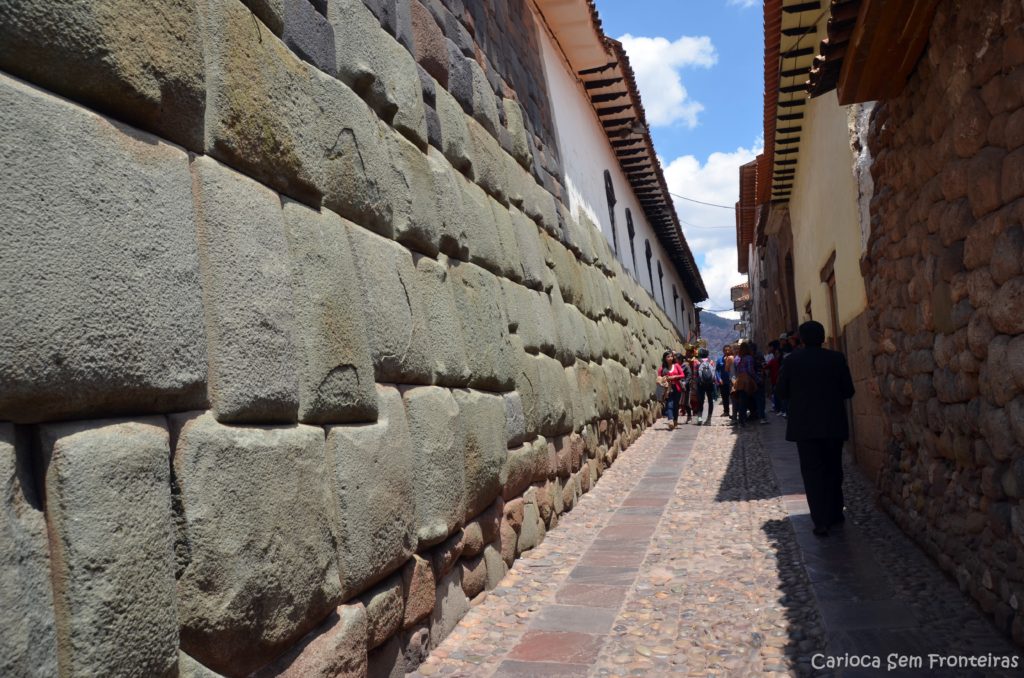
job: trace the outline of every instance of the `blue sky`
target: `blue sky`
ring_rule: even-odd
[[[596,0],[606,34],[623,41],[636,74],[651,130],[672,193],[724,205],[734,205],[738,192],[738,166],[754,158],[762,146],[763,41],[761,3],[754,0]],[[711,297],[703,306],[714,310],[731,307],[727,288],[745,279],[736,272],[735,217],[731,210],[703,206],[676,198],[676,208]]]

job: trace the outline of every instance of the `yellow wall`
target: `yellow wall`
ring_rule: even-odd
[[[858,190],[853,171],[854,156],[850,144],[848,108],[839,106],[836,93],[832,92],[808,101],[806,108],[794,187],[789,205],[794,241],[794,267],[797,307],[802,320],[806,320],[805,305],[810,298],[814,319],[822,323],[831,335],[828,290],[819,275],[834,250],[836,254],[834,265],[836,281],[837,312],[840,329],[866,309],[866,294],[859,263],[862,251],[862,241],[858,203]]]

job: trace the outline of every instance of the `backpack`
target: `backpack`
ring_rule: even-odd
[[[700,383],[705,386],[710,386],[714,384],[715,378],[715,369],[710,360],[704,359],[700,364],[698,370],[698,375]]]

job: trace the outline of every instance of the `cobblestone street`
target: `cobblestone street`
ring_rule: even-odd
[[[774,418],[770,426],[752,426],[738,434],[717,414],[711,427],[686,426],[669,433],[661,421],[632,445],[541,545],[518,561],[501,585],[472,610],[420,668],[417,675],[501,676],[750,675],[1005,675],[994,670],[944,672],[928,668],[928,654],[1008,656],[1015,651],[961,592],[872,505],[870,487],[855,469],[847,472],[848,525],[825,540],[811,536],[794,446],[783,441],[784,421]],[[812,656],[872,655],[881,658],[883,670],[814,670]],[[923,657],[924,669],[885,671],[889,653]]]

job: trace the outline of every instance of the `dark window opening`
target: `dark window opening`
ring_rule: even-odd
[[[616,199],[611,177],[610,172],[607,170],[604,171],[604,178],[611,230],[613,248],[615,256],[618,259],[620,255],[616,226],[615,211]]]
[[[635,276],[637,271],[635,252],[635,242],[634,244],[635,230],[630,208],[626,208],[625,212],[631,257],[632,263],[632,270]]]
[[[672,286],[673,298],[673,316],[674,314],[678,323],[682,324],[682,316],[678,309],[680,308],[679,301],[679,297],[677,291],[676,285],[674,283]]]
[[[651,264],[652,252],[649,240],[645,238],[645,255],[649,280],[649,289],[653,297],[654,294],[653,285],[653,277]]]
[[[661,263],[658,260],[657,264],[659,279],[659,286],[661,298],[661,304],[664,311],[666,308],[664,291],[663,280],[663,272]]]

